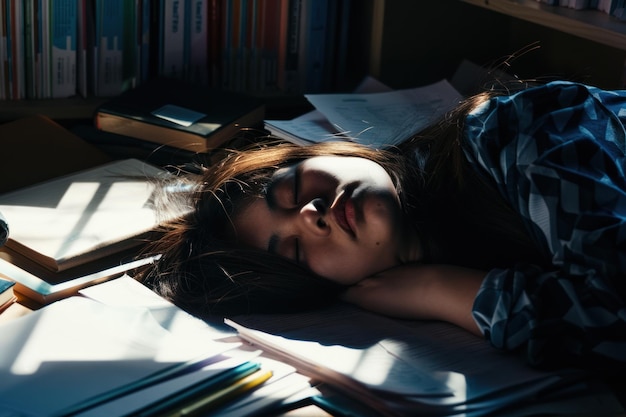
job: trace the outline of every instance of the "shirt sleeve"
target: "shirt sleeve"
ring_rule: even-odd
[[[533,365],[556,365],[603,366],[617,363],[626,364],[626,212],[625,150],[626,91],[607,91],[569,82],[554,82],[509,96],[490,99],[466,118],[464,147],[467,158],[476,169],[494,180],[500,192],[521,215],[532,238],[549,260],[549,267],[525,264],[489,271],[474,302],[473,315],[485,336],[498,348],[523,351]]]

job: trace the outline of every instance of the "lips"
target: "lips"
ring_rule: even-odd
[[[345,231],[350,235],[354,237],[355,235],[355,210],[353,202],[350,198],[349,193],[343,192],[336,200],[331,209],[333,216],[339,227]]]

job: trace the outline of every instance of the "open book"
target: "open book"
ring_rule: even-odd
[[[52,271],[63,271],[144,243],[146,238],[161,222],[182,213],[169,213],[155,209],[156,178],[170,175],[167,171],[135,159],[127,159],[109,163],[17,190],[0,196],[0,210],[6,218],[11,233],[5,246]]]
[[[452,325],[443,322],[396,320],[367,312],[346,304],[340,304],[319,311],[291,314],[247,315],[227,319],[226,323],[234,327],[241,337],[316,380],[328,384],[360,405],[381,415],[445,415],[482,416],[508,409],[511,413],[505,415],[517,415],[511,407],[548,402],[558,398],[575,398],[590,387],[592,379],[582,371],[570,369],[551,372],[539,371],[528,366],[517,355],[497,350],[486,341]],[[574,400],[569,407],[563,405],[555,414],[587,412]],[[604,404],[594,400],[590,413],[605,412],[602,407],[618,407],[617,401]]]

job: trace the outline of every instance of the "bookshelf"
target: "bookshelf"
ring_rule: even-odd
[[[8,34],[0,44],[0,123],[38,112],[54,119],[90,118],[100,103],[152,78],[159,77],[181,78],[220,89],[239,91],[255,95],[284,108],[285,98],[292,98],[299,106],[301,93],[328,91],[342,87],[348,53],[343,53],[354,33],[350,28],[353,16],[360,16],[364,5],[350,0],[187,0],[138,1],[115,0],[60,0],[54,3],[5,2],[0,9],[0,33]],[[50,56],[58,47],[54,23],[62,12],[64,20],[59,26],[76,25],[73,33],[69,29],[63,38],[63,53],[76,55],[62,60]],[[69,94],[59,88],[60,80],[75,78],[76,89]],[[46,33],[51,33],[48,41],[41,34]]]
[[[368,51],[370,73],[395,88],[404,88],[421,83],[425,84],[444,77],[451,77],[464,58],[486,67],[497,66],[506,60],[507,64],[499,67],[521,78],[557,78],[589,83],[604,88],[624,88],[626,84],[626,23],[597,10],[575,10],[560,6],[549,6],[534,0],[443,0],[427,2],[416,2],[408,0],[377,0],[373,6],[376,11],[372,20],[370,47]]]
[[[426,1],[402,0],[345,0],[351,7],[339,25],[345,33],[343,42],[335,44],[337,60],[333,83],[325,91],[349,91],[368,73],[395,88],[414,87],[450,77],[463,59],[468,59],[480,65],[488,66],[536,42],[541,48],[515,60],[513,71],[522,76],[545,75],[591,83],[606,88],[621,88],[626,86],[626,23],[597,10],[575,10],[557,6],[549,6],[536,0],[448,0]],[[77,96],[72,98],[0,100],[0,123],[36,113],[43,114],[57,120],[91,118],[96,107],[106,98],[88,96],[84,98]],[[262,93],[271,108],[274,102],[280,109],[289,109],[294,100],[302,107],[301,93],[276,91],[270,94]],[[205,0],[210,4],[243,4],[245,0]],[[250,4],[261,4],[272,1],[276,4],[288,4],[291,0],[250,0]],[[344,1],[329,0],[329,3],[344,4]],[[220,26],[226,26],[224,16]]]
[[[626,23],[597,10],[588,9],[584,10],[576,10],[565,7],[547,5],[536,0],[460,0],[466,3],[537,24],[562,32],[573,35],[622,50],[626,50]]]

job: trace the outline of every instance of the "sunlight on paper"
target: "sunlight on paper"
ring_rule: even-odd
[[[147,361],[163,363],[184,362],[212,352],[219,353],[223,352],[229,344],[215,342],[198,331],[191,337],[188,326],[183,326],[177,334],[170,332],[157,323],[149,310],[138,308],[111,308],[93,301],[77,297],[49,307],[39,312],[39,318],[28,335],[21,335],[22,343],[14,352],[5,352],[6,356],[16,355],[12,363],[1,365],[6,368],[9,364],[12,374],[34,374],[44,365],[55,365],[72,362],[131,361]],[[16,335],[15,340],[21,339]]]

